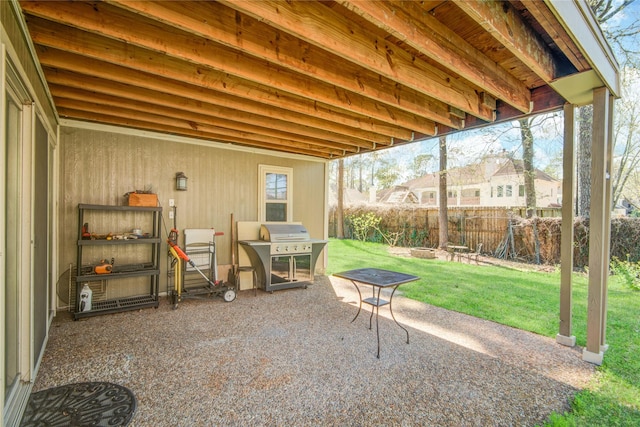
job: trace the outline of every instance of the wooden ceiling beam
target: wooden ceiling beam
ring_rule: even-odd
[[[350,137],[340,134],[280,120],[261,116],[232,109],[205,102],[170,94],[150,90],[89,76],[83,76],[73,73],[45,68],[44,72],[51,88],[56,87],[55,95],[63,97],[72,97],[72,95],[63,96],[59,91],[84,90],[88,97],[92,93],[102,94],[175,109],[180,112],[185,112],[189,114],[202,114],[235,123],[247,124],[316,139],[345,145],[344,149],[349,151],[348,146],[372,149],[376,145],[372,142]]]
[[[453,70],[466,80],[523,112],[529,112],[531,96],[528,88],[506,70],[469,44],[465,40],[423,9],[420,2],[357,1],[343,0],[339,2],[347,8],[437,63]]]
[[[431,137],[434,133],[445,134],[511,120],[559,108],[565,101],[544,83],[590,67],[545,2],[530,0],[450,2],[443,0],[399,1],[320,0],[316,1],[242,0],[158,2],[117,0],[56,2],[21,0],[27,25],[60,116],[187,136],[226,143],[303,154],[329,159]]]
[[[494,113],[479,102],[475,89],[411,54],[385,39],[386,34],[376,34],[350,21],[347,17],[316,1],[285,2],[273,0],[249,1],[236,1],[220,0],[225,5],[266,23],[318,47],[329,50],[336,55],[342,58],[401,84],[487,121],[492,121]]]
[[[266,143],[259,143],[241,140],[234,141],[232,137],[226,137],[222,138],[218,135],[213,135],[199,130],[178,128],[153,122],[145,122],[125,117],[119,117],[69,109],[61,108],[59,110],[61,117],[105,124],[143,130],[175,135],[192,137],[202,140],[206,140],[217,143],[223,143],[234,144],[247,147],[266,149],[270,149],[283,152],[293,153],[317,157],[327,159],[331,159],[333,156],[322,153],[291,147],[291,149],[283,150],[281,146],[276,146]]]
[[[407,87],[401,88],[394,82],[368,70],[356,66],[318,48],[222,5],[216,2],[164,2],[108,0],[109,3],[196,36],[215,41],[235,50],[263,59],[282,67],[385,104],[389,107],[399,109],[451,127],[461,127],[462,123],[446,114],[447,108],[446,104],[423,95]]]
[[[348,128],[345,134],[361,139],[372,140],[382,145],[389,144],[394,138],[403,139],[412,139],[411,131],[364,117],[330,109],[323,105],[272,91],[267,88],[245,86],[240,83],[234,84],[223,77],[221,81],[206,79],[201,86],[197,75],[192,79],[181,78],[178,72],[165,73],[166,77],[150,74],[147,68],[135,69],[109,63],[53,48],[36,45],[40,62],[43,66],[85,74],[136,86],[204,101],[215,102],[220,105],[274,117],[281,117],[285,120],[302,119],[302,123],[339,132],[341,128]],[[379,141],[380,135],[388,137]],[[334,127],[326,125],[334,122]]]
[[[120,108],[115,108],[94,103],[76,101],[67,99],[56,99],[56,102],[61,111],[65,111],[65,117],[84,120],[92,120],[91,118],[101,121],[101,117],[116,117],[126,120],[131,123],[137,122],[171,127],[177,130],[188,131],[192,130],[205,133],[218,140],[237,143],[251,144],[257,146],[268,144],[270,149],[277,147],[281,151],[286,151],[293,148],[303,151],[307,154],[316,153],[323,153],[328,156],[337,155],[343,155],[343,151],[285,139],[266,136],[249,132],[238,132],[193,121],[158,115]]]
[[[207,40],[198,40],[178,34],[178,30],[169,34],[165,31],[147,35],[122,32],[114,29],[113,22],[98,25],[100,34],[91,33],[31,15],[28,20],[34,42],[100,59],[109,62],[134,67],[144,66],[153,74],[162,75],[170,68],[184,75],[201,74],[199,81],[222,78],[221,73],[229,79],[252,82],[340,109],[357,113],[409,129],[429,134],[436,134],[435,122],[388,106],[353,93],[316,80],[311,81],[306,77],[226,49]],[[122,25],[143,27],[138,18]],[[88,31],[99,31],[95,27],[87,26]],[[124,36],[127,42],[121,41]]]
[[[145,89],[163,96],[186,98],[195,102],[208,103],[219,107],[264,117],[268,120],[281,120],[310,127],[322,131],[341,134],[348,138],[353,138],[355,144],[360,140],[383,144],[388,143],[390,137],[400,138],[400,134],[410,137],[411,133],[403,133],[398,129],[378,129],[377,125],[372,126],[373,129],[384,131],[387,135],[380,134],[356,128],[348,125],[366,127],[363,122],[346,120],[347,124],[343,124],[342,117],[335,117],[320,109],[313,110],[321,118],[268,105],[219,92],[182,83],[174,80],[157,77],[144,73],[86,58],[78,57],[73,54],[52,50],[41,51],[39,55],[41,62],[46,69],[48,78],[65,80],[65,84],[70,85],[69,79],[76,80],[75,84],[82,85],[85,80],[91,85],[97,84],[93,79]],[[69,64],[80,65],[70,69]],[[74,74],[69,77],[64,74]]]
[[[179,120],[183,120],[231,131],[253,134],[293,141],[341,151],[358,152],[360,147],[352,145],[337,143],[316,138],[308,137],[262,126],[258,126],[235,120],[222,119],[208,115],[186,111],[170,106],[165,106],[143,101],[135,101],[129,98],[125,98],[79,89],[60,86],[52,84],[50,90],[55,99],[64,100],[66,108],[70,106],[67,100],[86,103],[90,105],[100,105],[125,110],[136,111],[146,115],[147,113]],[[369,145],[367,149],[372,149],[374,145]]]
[[[546,113],[560,110],[566,102],[560,95],[548,86],[543,86],[532,90],[532,100],[533,110],[528,114],[522,112],[505,103],[500,103],[497,107],[495,124],[508,122],[532,115]],[[471,129],[484,127],[490,125],[485,122],[469,116],[466,125],[466,129]],[[440,135],[443,135],[460,132],[455,128],[447,128],[443,126],[439,128]]]
[[[552,53],[548,50],[540,38],[522,19],[508,2],[480,1],[459,1],[454,4],[485,29],[518,59],[529,66],[534,73],[544,81],[548,83],[556,79],[556,67]]]
[[[586,59],[575,46],[573,42],[568,36],[553,13],[546,4],[545,2],[538,0],[517,0],[524,6],[533,17],[544,29],[554,41],[558,47],[565,55],[574,67],[579,71],[585,71],[591,69],[591,66]]]

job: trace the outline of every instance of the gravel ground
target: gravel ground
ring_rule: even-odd
[[[357,310],[357,295],[351,282],[333,277],[320,277],[307,289],[290,289],[271,293],[243,291],[232,304],[219,300],[184,300],[175,311],[164,298],[159,308],[114,314],[72,321],[67,313],[61,313],[55,318],[34,391],[76,382],[109,381],[131,388],[139,403],[132,426],[452,426],[531,426],[544,422],[552,411],[565,411],[572,396],[587,385],[595,369],[581,359],[580,349],[563,347],[551,339],[406,299],[396,294],[393,301],[395,318],[410,331],[410,344],[405,343],[405,334],[392,320],[386,307],[380,310],[381,357],[377,360],[375,327],[370,331],[368,311],[363,311],[355,322],[350,323]]]

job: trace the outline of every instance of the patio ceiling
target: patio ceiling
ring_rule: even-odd
[[[534,0],[516,2],[388,1],[224,1],[212,2],[111,0],[99,2],[19,1],[56,110],[60,118],[108,124],[329,159],[361,153],[561,107],[566,101],[549,86],[559,79],[591,72],[592,66],[546,2]]]

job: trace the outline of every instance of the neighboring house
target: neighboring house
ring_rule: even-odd
[[[522,160],[508,160],[494,173],[490,179],[489,199],[481,198],[482,205],[489,206],[526,206],[524,178],[524,166]],[[536,197],[537,207],[542,207],[557,206],[561,201],[561,181],[554,178],[539,169],[534,169],[535,173],[534,184],[536,192]]]
[[[620,203],[621,208],[624,210],[623,214],[624,216],[628,216],[632,214],[633,212],[637,210],[637,204],[627,198],[623,198],[621,202]]]
[[[479,163],[449,170],[447,174],[447,180],[448,206],[525,206],[524,170],[522,161],[511,159],[503,155],[486,156]],[[432,173],[409,181],[384,192],[380,192],[378,200],[384,203],[413,203],[430,206],[439,206],[439,173]],[[537,207],[557,206],[561,199],[561,182],[540,170],[535,169],[536,174],[535,181]]]
[[[384,189],[379,191],[376,196],[377,200],[381,202],[394,204],[401,203],[420,204],[420,199],[415,193],[410,190],[408,186],[404,185],[399,185],[392,188]]]
[[[349,188],[345,188],[343,192],[343,204],[348,205],[364,204],[369,202],[369,197],[366,195],[355,189]],[[329,191],[329,206],[337,206],[337,194],[336,189],[332,187]]]

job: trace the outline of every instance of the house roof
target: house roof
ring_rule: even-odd
[[[524,161],[517,159],[510,159],[502,165],[494,174],[494,176],[513,175],[522,175],[524,172]],[[554,178],[541,170],[534,167],[535,174],[536,174],[534,179],[549,181],[559,181],[555,178]]]
[[[360,204],[368,202],[369,200],[368,196],[355,189],[351,188],[344,188],[343,193],[343,200],[344,204],[349,205]],[[337,192],[332,186],[329,191],[329,206],[337,206],[338,202]]]
[[[417,178],[412,179],[404,183],[403,185],[410,189],[419,188],[425,188],[438,187],[439,183],[439,175],[435,173],[430,173]]]
[[[391,188],[380,190],[377,195],[377,200],[384,203],[391,203],[395,204],[402,203],[409,203],[414,204],[419,203],[419,197],[414,193],[405,185],[398,185]]]
[[[592,88],[605,85],[616,95],[618,68],[585,2],[531,0],[496,2],[427,0],[422,2],[404,1],[186,1],[11,1],[22,14],[59,120],[96,122],[328,159],[365,152],[560,108],[566,100],[586,102]]]
[[[476,163],[460,167],[452,168],[447,171],[447,182],[448,186],[467,185],[481,184],[489,181],[492,176],[522,175],[524,170],[524,164],[522,160],[508,158],[502,155],[496,156],[488,156]],[[431,173],[408,181],[398,187],[406,188],[409,190],[435,188],[439,188],[439,174],[435,173]],[[536,174],[535,179],[550,181],[559,181],[539,169],[534,168]]]
[[[479,183],[488,181],[498,167],[490,165],[495,164],[497,157],[485,157],[478,162],[464,166],[451,168],[447,170],[447,179],[448,185],[466,185]],[[424,188],[438,188],[439,184],[439,173],[430,173],[414,179],[412,179],[403,184],[411,189]]]

